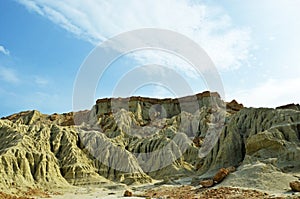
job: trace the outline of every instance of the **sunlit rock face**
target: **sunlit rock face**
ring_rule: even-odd
[[[285,180],[290,180],[290,173],[299,172],[300,164],[300,112],[297,105],[289,105],[280,107],[276,109],[258,108],[246,108],[234,100],[229,103],[224,102],[217,93],[205,92],[197,95],[173,99],[159,99],[139,97],[123,98],[99,99],[93,107],[89,110],[72,113],[46,115],[36,111],[25,111],[0,119],[0,187],[9,188],[12,183],[22,186],[59,186],[121,183],[128,184],[147,183],[155,180],[164,180],[189,176],[205,177],[212,175],[221,168],[236,167],[237,171],[230,175],[221,183],[233,185],[244,179],[256,170],[261,171],[276,171],[278,175],[285,175]]]

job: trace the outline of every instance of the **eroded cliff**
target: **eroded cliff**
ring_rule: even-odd
[[[202,178],[208,177],[221,168],[232,166],[236,167],[237,171],[225,180],[224,184],[236,185],[240,181],[258,172],[272,173],[277,173],[289,180],[300,171],[300,112],[297,105],[281,107],[277,109],[257,108],[245,108],[234,100],[226,104],[217,93],[204,92],[198,95],[175,99],[157,99],[138,97],[106,99],[100,99],[90,110],[72,113],[46,115],[36,111],[25,111],[0,119],[0,187],[5,190],[15,186],[45,187],[54,186],[60,187],[72,185],[102,184],[115,182],[129,184],[150,182],[154,179],[161,180],[191,176]],[[262,182],[261,187],[269,185]],[[248,187],[252,186],[249,180]]]

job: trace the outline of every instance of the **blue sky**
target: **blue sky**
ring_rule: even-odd
[[[9,0],[0,2],[0,115],[2,116],[29,109],[37,109],[45,113],[62,112],[72,111],[72,101],[73,85],[81,65],[92,49],[105,40],[122,32],[148,27],[169,29],[187,36],[199,44],[213,60],[223,81],[227,102],[234,98],[248,106],[263,106],[274,107],[289,103],[299,103],[300,99],[300,65],[300,36],[300,14],[297,9],[300,5],[300,1],[294,0],[253,0],[245,1],[231,0],[193,1],[189,0],[143,1],[100,1],[92,0],[88,1],[70,0],[55,1],[37,0]],[[163,53],[151,52],[138,52],[132,57],[125,57],[113,63],[102,79],[96,92],[95,99],[110,96],[115,84],[125,72],[143,63],[165,64],[172,67],[186,78],[194,92],[200,92],[206,89],[203,80],[193,78],[188,67],[177,58]],[[139,94],[157,97],[173,96],[168,90],[157,86],[149,86],[142,88],[134,94]]]

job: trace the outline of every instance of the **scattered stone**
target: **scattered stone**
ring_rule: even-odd
[[[225,168],[230,172],[228,173],[231,173],[236,171],[236,168],[233,166]]]
[[[290,186],[292,190],[296,192],[300,192],[300,181],[292,181],[294,182],[290,182]]]
[[[156,189],[151,189],[146,191],[146,197],[151,198],[162,198],[166,196],[170,198],[179,199],[189,199],[194,198],[207,199],[218,198],[222,199],[233,198],[239,199],[243,198],[250,199],[285,199],[282,197],[275,197],[263,192],[261,192],[257,190],[246,189],[227,187],[221,187],[214,189],[209,189],[203,190],[202,188],[196,189],[192,189],[192,187],[188,186],[183,186],[181,187],[160,187]]]
[[[274,197],[266,193],[261,192],[256,190],[246,189],[235,188],[227,187],[219,187],[221,188],[213,189],[208,189],[202,192],[201,191],[199,195],[197,195],[197,198],[205,199],[220,198],[224,199],[230,198],[234,198],[241,199],[239,198],[254,199],[284,199],[281,197]]]
[[[213,180],[215,183],[219,183],[222,182],[229,173],[229,170],[225,168],[221,168],[216,174],[213,179]]]
[[[133,195],[133,193],[131,191],[127,190],[124,192],[124,197],[132,197]]]
[[[18,197],[18,196],[8,194],[1,192],[0,193],[0,199],[35,199],[31,197],[22,196]]]
[[[209,188],[213,186],[214,185],[214,181],[211,179],[207,180],[204,180],[200,182],[200,185],[202,185],[202,187],[207,188]]]

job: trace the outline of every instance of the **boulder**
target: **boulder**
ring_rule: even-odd
[[[227,175],[228,177],[229,171],[229,170],[225,168],[221,168],[215,175],[213,178],[213,180],[215,183],[219,183],[223,181],[224,180]]]
[[[300,181],[292,181],[294,182],[290,182],[290,186],[292,190],[292,191],[299,192],[300,192]]]
[[[211,179],[207,180],[204,180],[200,182],[200,185],[205,188],[209,188],[213,186],[214,186],[214,181]]]
[[[132,197],[133,195],[132,191],[128,190],[126,190],[123,195],[125,197]]]

